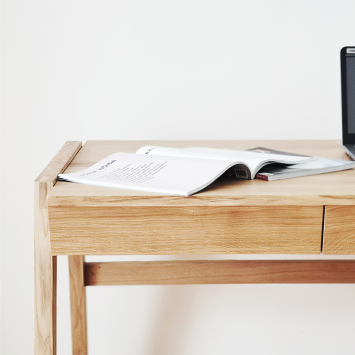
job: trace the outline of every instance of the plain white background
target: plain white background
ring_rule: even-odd
[[[340,80],[339,52],[342,46],[354,45],[355,21],[355,4],[353,0],[321,1],[310,0],[190,1],[37,1],[3,0],[1,12],[2,50],[2,138],[2,180],[1,313],[2,355],[27,355],[33,351],[33,181],[66,140],[116,139],[341,139]],[[90,355],[133,354],[161,355],[166,354],[354,354],[355,285],[204,285],[200,286],[148,287],[100,287],[87,289],[89,344]],[[69,354],[71,349],[67,259],[59,256],[58,295],[58,355]]]

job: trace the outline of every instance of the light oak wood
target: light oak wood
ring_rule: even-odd
[[[220,179],[202,192],[186,198],[118,189],[91,186],[64,182],[60,182],[51,190],[48,201],[52,236],[52,254],[112,254],[187,253],[198,254],[223,253],[319,253],[321,249],[321,207],[335,205],[350,206],[355,205],[355,169],[341,172],[268,182],[259,180],[247,181],[228,179]],[[72,172],[86,168],[108,155],[118,151],[134,152],[143,145],[159,145],[177,147],[200,146],[235,149],[243,149],[259,146],[264,146],[294,153],[341,159],[348,159],[339,141],[163,141],[159,142],[145,141],[88,141],[65,171]],[[285,219],[290,217],[290,224],[285,228]],[[265,221],[267,228],[263,228]]]
[[[34,186],[34,195],[35,199],[34,212],[34,255],[35,301],[34,352],[37,355],[56,355],[56,278],[57,272],[56,267],[57,263],[56,256],[52,256],[50,250],[50,234],[48,220],[47,197],[48,193],[55,183],[58,174],[64,171],[80,148],[81,142],[67,142],[59,152],[48,165],[35,181]]]
[[[333,255],[355,255],[355,206],[326,206],[325,213],[324,238],[323,247],[324,254]]]
[[[220,179],[201,192],[187,198],[169,196],[119,189],[92,186],[63,182],[59,182],[50,192],[49,207],[73,207],[146,206],[254,206],[286,205],[313,206],[336,205],[355,205],[355,183],[355,169],[341,172],[268,182],[260,180],[247,181],[230,179]],[[264,146],[293,153],[349,160],[342,146],[340,141],[87,141],[83,147],[66,171],[68,173],[78,171],[89,167],[110,154],[120,151],[125,152],[134,152],[144,145],[158,145],[176,147],[202,146],[231,149],[245,149],[260,146]]]
[[[355,283],[355,261],[312,261],[248,260],[243,261],[231,260],[206,260],[202,261],[162,261],[140,262],[113,262],[85,263],[85,286],[110,285],[170,285],[193,284],[227,284],[272,283]]]
[[[42,172],[35,181],[35,184],[39,187],[37,199],[36,203],[39,208],[47,208],[47,198],[48,194],[52,188],[56,184],[58,174],[63,173],[77,154],[82,147],[82,143],[78,141],[67,141],[60,150]]]
[[[71,314],[72,336],[72,351],[73,355],[87,355],[87,332],[86,309],[86,300],[84,280],[84,256],[68,256],[69,264],[70,293]]]
[[[130,255],[147,254],[197,254],[201,255],[210,254],[267,253],[319,254],[321,250],[323,207],[307,206],[293,206],[225,207],[197,206],[195,207],[149,207],[99,207],[51,208],[50,218],[52,249],[52,254],[93,255],[126,254]]]
[[[325,254],[355,254],[355,244],[353,240],[355,205],[355,170],[270,182],[258,180],[248,181],[220,179],[203,191],[188,198],[62,182],[55,183],[57,175],[65,170],[69,173],[85,169],[114,152],[133,152],[145,145],[156,145],[178,147],[200,146],[230,149],[244,149],[262,146],[298,154],[321,156],[336,159],[348,159],[339,141],[87,141],[82,149],[79,142],[68,142],[35,182],[35,298],[36,306],[35,354],[55,355],[56,263],[55,255],[75,255],[70,257],[74,351],[86,351],[86,332],[84,278],[86,285],[137,284],[258,283],[355,283],[355,261],[195,261],[87,263],[83,277],[83,255],[108,254],[207,254],[268,253],[319,254],[321,250],[323,223],[323,210],[325,205],[323,248]]]

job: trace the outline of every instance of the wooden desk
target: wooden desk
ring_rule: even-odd
[[[80,142],[67,142],[35,182],[35,354],[56,354],[56,255],[69,255],[73,346],[73,354],[86,354],[86,311],[84,286],[93,285],[134,284],[309,283],[355,283],[355,262],[331,260],[303,261],[286,260],[242,261],[235,260],[126,262],[110,263],[84,263],[84,255],[145,255],[271,254],[354,255],[355,251],[355,170],[270,182],[258,180],[240,182],[223,177],[203,191],[188,198],[62,182],[55,182],[58,173],[79,171],[115,152],[134,152],[143,145],[158,145],[176,147],[201,146],[234,149],[244,149],[261,146],[302,154],[341,159],[348,159],[339,141],[88,141],[82,148]]]

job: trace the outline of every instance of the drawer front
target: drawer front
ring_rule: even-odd
[[[113,206],[109,207],[49,207],[49,220],[51,240],[51,250],[53,255],[67,254],[72,255],[139,255],[165,255],[192,254],[198,255],[219,254],[265,253],[292,254],[319,254],[321,250],[323,211],[323,206],[297,206],[243,207],[237,206],[157,207],[128,207]]]
[[[355,206],[326,206],[325,211],[324,231],[323,252],[324,254],[333,255],[355,255]]]

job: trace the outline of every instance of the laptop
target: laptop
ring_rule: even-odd
[[[342,120],[343,142],[344,149],[351,159],[355,160],[355,46],[353,47],[344,47],[341,51],[341,79],[342,101]]]

